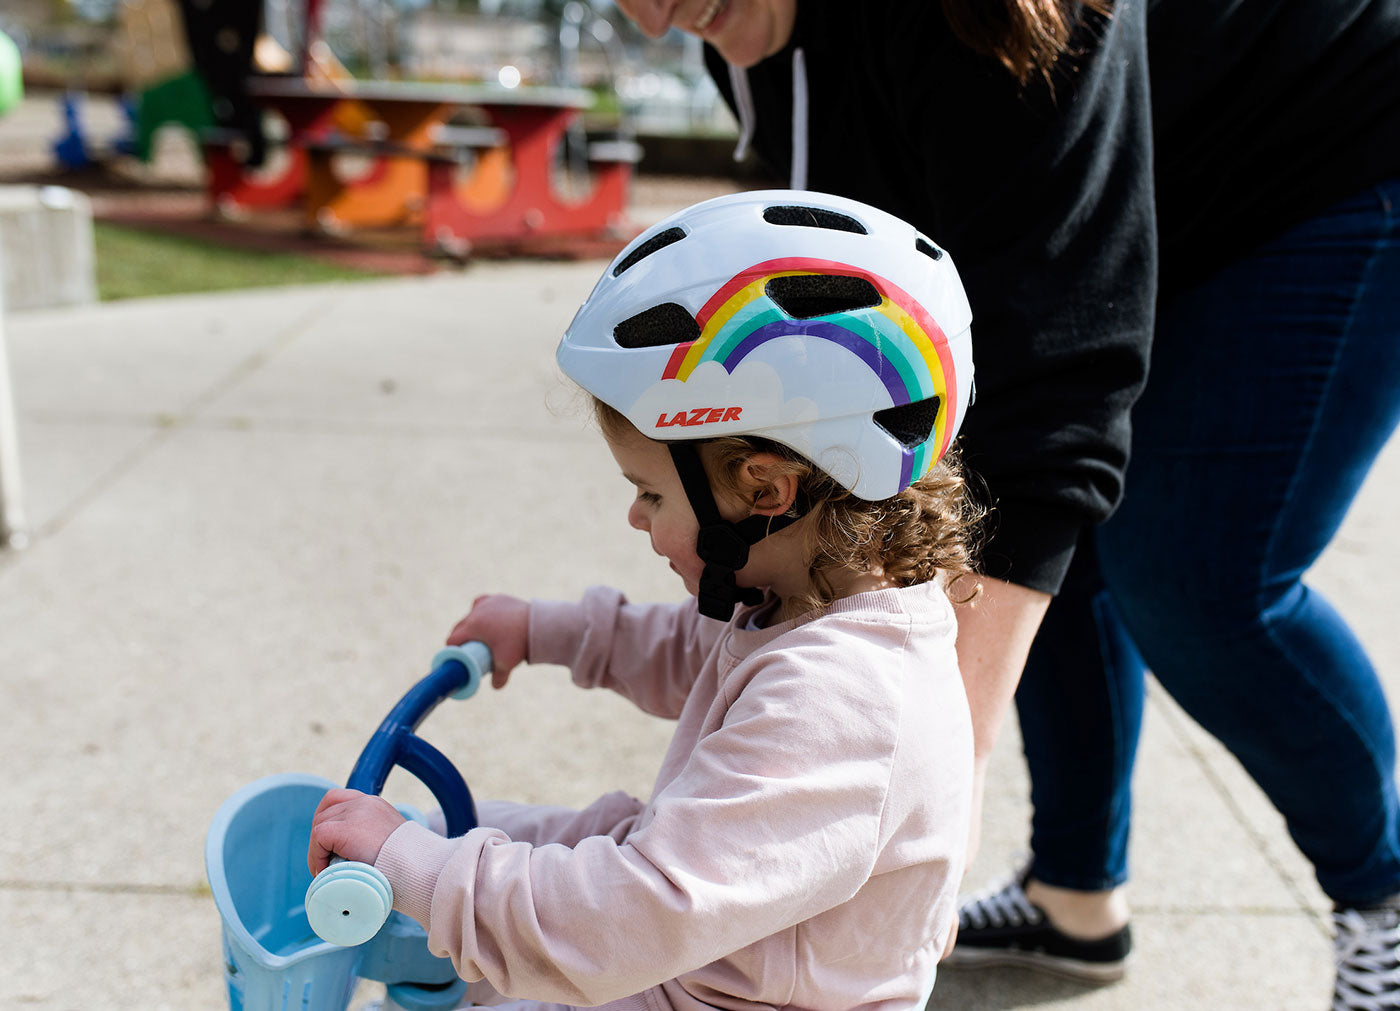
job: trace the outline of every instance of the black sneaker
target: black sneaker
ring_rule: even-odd
[[[1094,940],[1083,940],[1067,936],[1052,925],[1043,910],[1028,899],[1024,891],[1028,870],[999,886],[965,899],[959,909],[959,928],[955,947],[941,965],[958,968],[1013,966],[1035,969],[1079,980],[1110,983],[1123,977],[1132,940],[1129,925],[1106,937]]]
[[[1337,971],[1332,1007],[1334,1011],[1393,1011],[1400,1008],[1400,909],[1392,907],[1367,909],[1338,909],[1332,914],[1336,932],[1334,941]]]

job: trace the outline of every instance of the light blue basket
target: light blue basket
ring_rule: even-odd
[[[323,795],[338,785],[322,778],[303,774],[283,774],[260,779],[237,792],[219,808],[206,840],[206,872],[223,925],[224,969],[232,1011],[345,1011],[357,982],[361,948],[335,946],[314,935],[306,915],[303,901],[312,879],[306,859],[313,816]]]
[[[306,861],[313,815],[323,795],[337,785],[320,777],[288,773],[260,779],[232,795],[217,812],[206,839],[206,871],[223,927],[224,969],[231,1011],[345,1011],[360,979],[385,982],[399,1006],[449,1010],[460,1006],[467,985],[457,977],[449,960],[430,955],[423,929],[407,915],[393,913],[379,932],[368,942],[347,948],[323,940],[313,932],[305,910],[305,896],[312,879]]]

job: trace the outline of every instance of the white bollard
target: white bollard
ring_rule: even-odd
[[[19,453],[12,389],[5,343],[5,309],[4,286],[0,283],[0,547],[22,548],[28,541],[21,505],[20,488]],[[3,255],[0,255],[0,280],[4,277]]]
[[[59,186],[0,185],[0,253],[7,259],[7,268],[1,277],[9,311],[89,304],[97,300],[94,236],[91,203],[86,194]]]

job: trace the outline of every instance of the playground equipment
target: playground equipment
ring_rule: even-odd
[[[313,814],[323,795],[338,784],[313,775],[285,774],[260,779],[234,794],[218,810],[206,839],[206,871],[222,921],[225,974],[231,1011],[345,1011],[360,979],[386,983],[383,1011],[443,1011],[461,1006],[466,986],[447,959],[431,956],[422,927],[404,914],[392,911],[392,890],[385,876],[368,864],[340,860],[312,879],[306,864]],[[474,694],[491,665],[490,651],[479,642],[441,650],[433,659],[430,672],[394,706],[363,750],[347,782],[347,787],[378,795],[396,765],[420,779],[441,806],[449,837],[461,836],[477,824],[468,786],[449,760],[414,732],[423,719],[447,697],[466,698]],[[425,821],[418,812],[401,808],[407,817]]]

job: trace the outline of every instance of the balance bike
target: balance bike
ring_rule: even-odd
[[[360,978],[387,984],[383,1011],[445,1011],[462,1006],[466,986],[447,959],[430,955],[424,930],[408,916],[392,911],[392,890],[385,876],[368,864],[338,860],[312,879],[306,861],[314,812],[325,793],[338,785],[319,776],[286,774],[262,778],[235,793],[218,810],[206,839],[206,872],[221,919],[225,974],[231,1011],[345,1011]],[[434,658],[431,671],[394,706],[363,750],[346,786],[377,796],[396,765],[426,784],[443,811],[449,837],[461,836],[476,825],[475,809],[467,785],[452,763],[414,733],[423,719],[447,697],[470,698],[491,666],[490,651],[480,642],[442,649]],[[405,816],[426,823],[418,812],[402,808]]]

